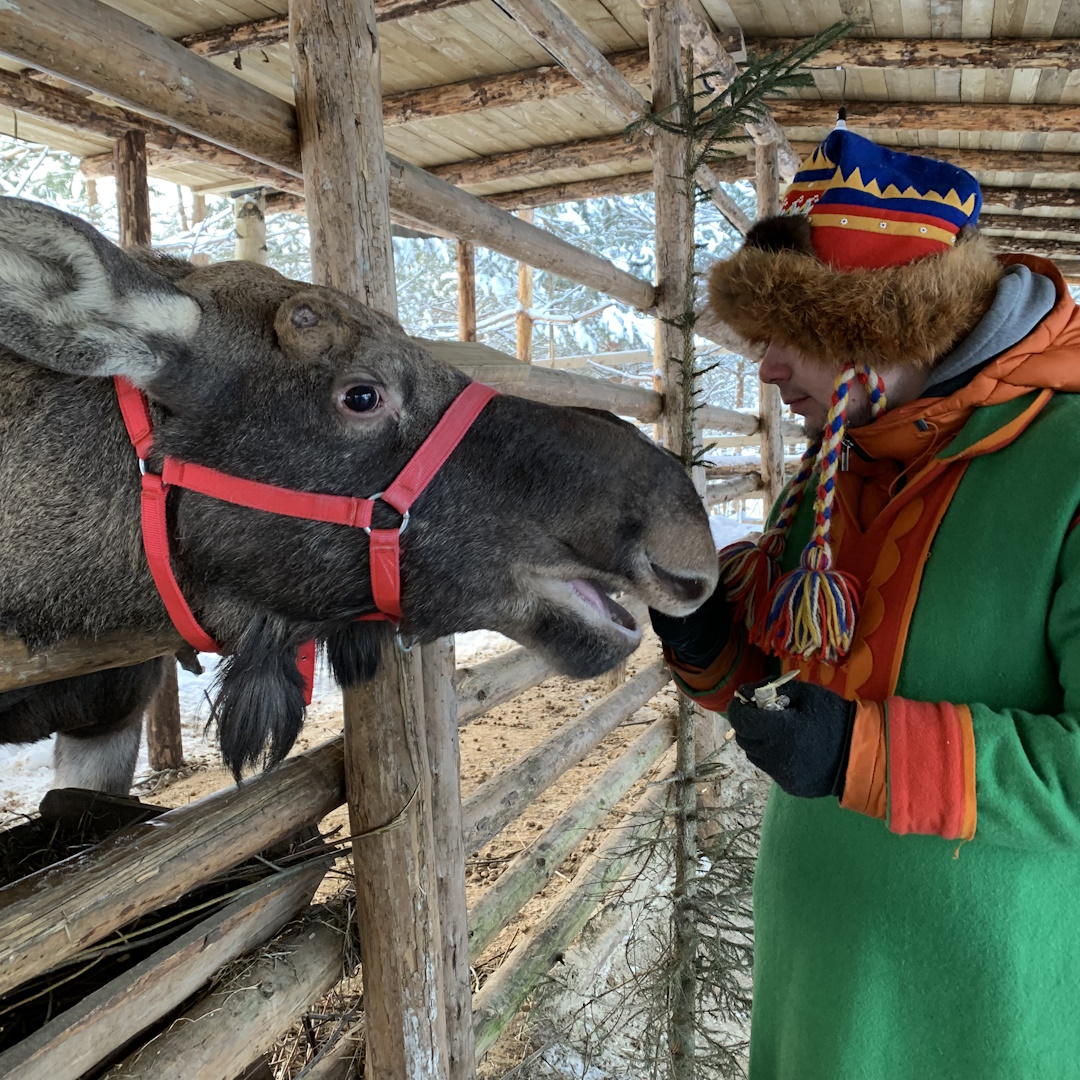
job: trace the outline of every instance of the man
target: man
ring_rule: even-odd
[[[1080,528],[1080,316],[1057,269],[1043,258],[992,256],[973,230],[981,199],[973,177],[943,163],[887,151],[846,131],[836,131],[812,154],[786,195],[782,216],[756,224],[740,253],[714,267],[709,284],[711,308],[748,340],[768,345],[760,371],[817,437],[759,544],[721,552],[722,583],[712,598],[688,619],[653,618],[682,691],[711,709],[725,710],[747,757],[775,779],[765,814],[755,885],[755,977],[751,1048],[752,1080],[1012,1080],[1080,1077]],[[766,711],[733,697],[736,689],[795,666],[799,678],[779,688],[787,708]]]

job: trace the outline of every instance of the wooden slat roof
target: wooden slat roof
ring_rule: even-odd
[[[768,46],[771,39],[806,36],[848,16],[860,25],[840,51],[850,59],[842,73],[831,66],[813,70],[814,84],[776,107],[776,115],[791,144],[815,143],[828,131],[845,83],[849,126],[884,144],[947,155],[951,151],[1010,151],[1009,168],[977,171],[986,187],[1080,189],[1080,4],[1073,0],[702,0],[694,5],[720,33],[743,34],[751,47]],[[597,184],[651,168],[647,143],[628,151],[617,139],[626,124],[606,101],[578,89],[537,41],[492,0],[378,0],[384,101],[412,101],[398,96],[426,90],[471,80],[477,92],[467,108],[416,117],[406,108],[386,124],[386,149],[407,161],[442,173],[478,195],[586,181]],[[106,0],[111,5],[173,38],[268,20],[280,28],[256,47],[212,56],[213,63],[283,99],[293,100],[288,48],[280,31],[286,0]],[[562,6],[588,39],[608,57],[618,56],[630,82],[648,97],[647,25],[639,0],[563,0]],[[0,106],[0,131],[87,156],[108,152],[108,138],[75,132]],[[246,177],[204,164],[175,159],[150,170],[164,178],[205,191],[249,186]],[[487,99],[488,78],[532,72],[528,91],[509,102]],[[1077,169],[1018,168],[1017,153],[1076,154]],[[1023,51],[1023,41],[1057,39],[1060,46],[1043,55]],[[935,57],[933,42],[971,42],[970,48]],[[558,148],[597,139],[592,153],[571,155]],[[1055,215],[1050,205],[1027,208],[1028,216]],[[1003,198],[998,208],[990,192],[986,202],[1004,212],[1016,203]],[[0,69],[19,72],[21,66],[0,56]],[[912,57],[897,56],[900,40],[911,44]],[[551,152],[524,158],[520,152],[547,147]],[[1061,213],[1080,219],[1080,209],[1065,205]]]

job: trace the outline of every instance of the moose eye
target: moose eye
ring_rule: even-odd
[[[369,413],[376,409],[381,402],[380,394],[374,386],[364,384],[360,384],[346,388],[341,395],[341,402],[345,409],[351,412],[360,414]]]

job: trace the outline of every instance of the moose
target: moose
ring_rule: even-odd
[[[266,267],[237,261],[201,266],[152,252],[121,250],[84,221],[43,204],[3,197],[0,201],[0,628],[39,650],[66,636],[162,630],[171,620],[149,567],[140,525],[141,471],[159,476],[166,461],[182,462],[272,488],[363,501],[387,490],[470,381],[437,360],[390,318],[333,289],[291,280]],[[585,678],[611,668],[638,646],[641,630],[610,593],[628,592],[668,615],[686,615],[716,587],[717,564],[704,509],[680,463],[627,422],[593,410],[550,406],[496,394],[480,410],[403,518],[394,508],[376,500],[368,529],[243,505],[177,484],[163,496],[168,569],[195,619],[223,652],[212,712],[225,762],[238,779],[247,768],[274,765],[289,751],[303,722],[304,700],[296,659],[301,642],[319,639],[341,686],[372,676],[393,624],[359,619],[377,615],[371,544],[378,529],[400,531],[400,631],[416,643],[479,627],[496,630],[541,653],[567,674]],[[131,784],[144,712],[171,657],[0,693],[0,742],[31,742],[56,732],[56,783],[126,793]],[[115,379],[144,394],[154,435],[142,464],[124,428]]]

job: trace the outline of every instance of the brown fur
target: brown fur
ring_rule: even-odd
[[[787,345],[832,368],[854,360],[867,360],[882,367],[904,366],[928,369],[971,331],[992,304],[1002,268],[984,241],[972,235],[942,254],[901,266],[870,270],[838,271],[808,254],[790,248],[765,250],[751,239],[734,257],[714,265],[709,276],[708,303],[716,316],[752,343]]]

